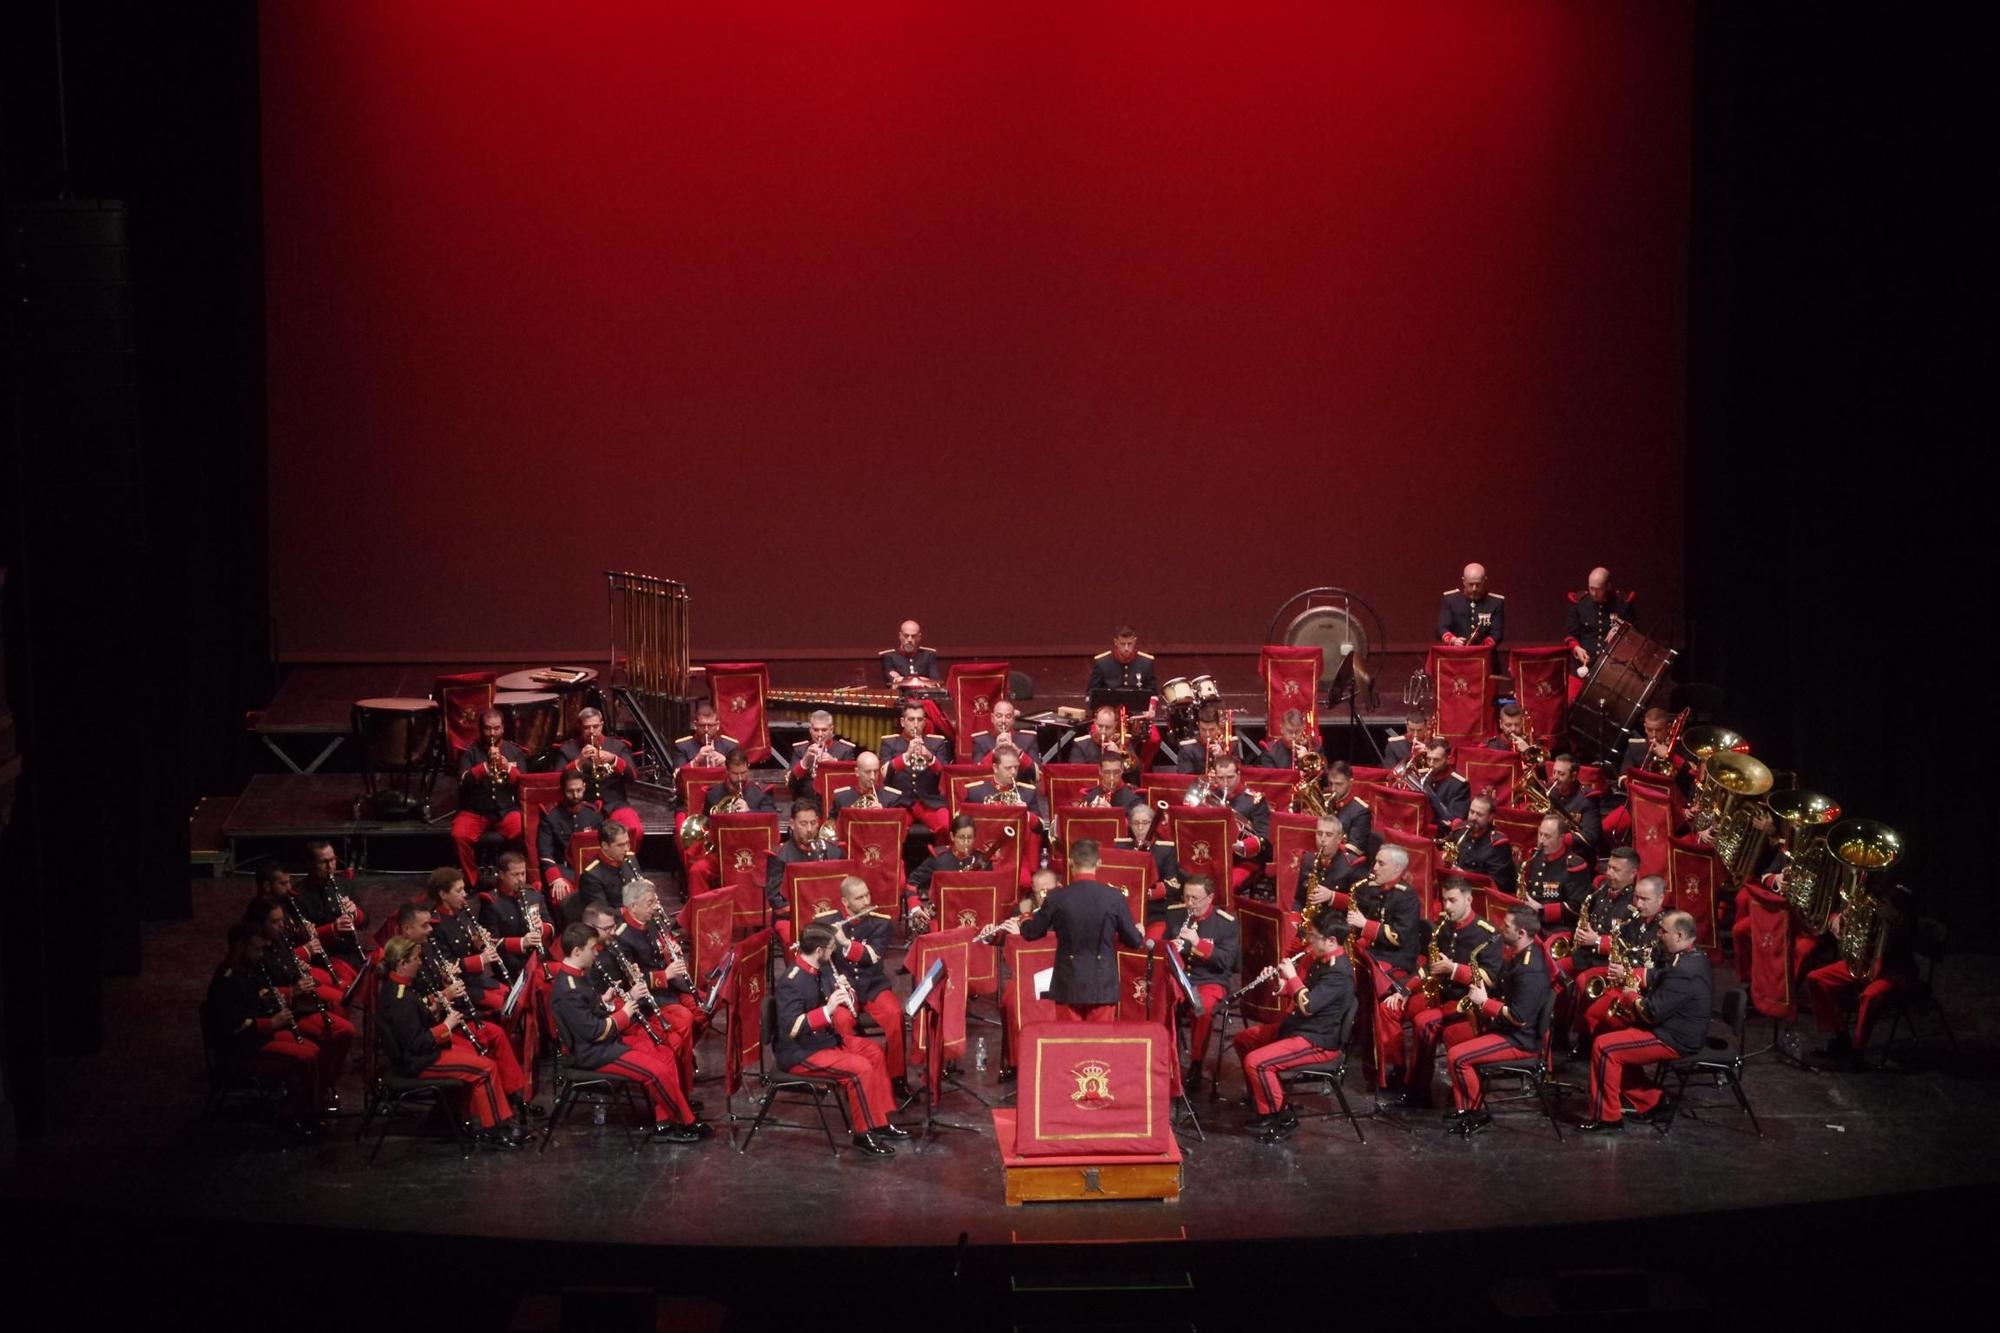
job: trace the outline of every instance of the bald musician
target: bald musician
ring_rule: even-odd
[[[1443,593],[1437,617],[1437,630],[1441,643],[1453,646],[1499,645],[1505,638],[1504,613],[1504,596],[1487,591],[1487,570],[1479,563],[1465,565],[1459,589]]]
[[[931,647],[921,646],[922,626],[912,618],[901,623],[898,630],[896,647],[878,654],[885,684],[894,687],[915,680],[935,681],[943,679],[937,653]]]
[[[1620,622],[1631,623],[1633,615],[1632,598],[1611,587],[1611,575],[1606,567],[1596,567],[1589,572],[1586,589],[1581,595],[1572,594],[1563,641],[1575,661],[1575,676],[1580,679],[1588,676],[1592,664],[1602,655],[1611,632]]]

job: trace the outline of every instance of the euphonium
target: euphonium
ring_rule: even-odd
[[[1768,801],[1774,817],[1784,825],[1787,833],[1787,857],[1783,895],[1814,932],[1821,931],[1837,905],[1839,867],[1828,847],[1828,829],[1841,815],[1841,807],[1833,798],[1807,791],[1780,792]]]
[[[1292,809],[1294,813],[1308,813],[1318,816],[1328,814],[1328,808],[1325,791],[1322,785],[1326,764],[1325,757],[1310,749],[1295,747],[1294,763],[1300,777],[1292,789]]]
[[[1752,823],[1760,807],[1758,799],[1770,791],[1775,779],[1769,767],[1747,754],[1725,750],[1711,754],[1703,765],[1689,816],[1691,825],[1708,831],[1711,847],[1737,878],[1754,869],[1754,860],[1762,845],[1762,836],[1756,836]]]

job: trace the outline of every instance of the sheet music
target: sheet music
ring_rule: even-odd
[[[1037,1000],[1045,998],[1052,984],[1054,970],[1052,966],[1035,973],[1033,977],[1034,995]]]
[[[940,958],[932,961],[924,976],[917,982],[904,1006],[905,1017],[912,1017],[919,1011],[944,969],[944,961]]]

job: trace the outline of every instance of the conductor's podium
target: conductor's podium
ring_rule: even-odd
[[[1169,1072],[1173,1042],[1165,1025],[1146,1022],[1098,1023],[1043,1022],[1023,1025],[1021,1036],[1017,1106],[992,1111],[1009,1207],[1031,1202],[1152,1199],[1173,1200],[1180,1195],[1183,1158],[1173,1132]]]

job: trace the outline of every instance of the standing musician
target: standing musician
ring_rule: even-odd
[[[622,902],[624,885],[640,876],[640,870],[633,839],[625,825],[616,821],[607,821],[601,828],[597,856],[585,865],[577,892],[564,903],[565,919],[571,923],[580,919],[582,909],[587,906],[599,906],[614,910]]]
[[[1231,871],[1232,890],[1239,890],[1262,872],[1260,863],[1269,853],[1270,810],[1261,793],[1238,787],[1240,768],[1233,754],[1216,758],[1207,772],[1208,794],[1202,805],[1221,805],[1233,812],[1236,835],[1231,843],[1234,860]]]
[[[446,1082],[457,1086],[460,1118],[477,1126],[475,1137],[486,1146],[508,1151],[524,1146],[520,1120],[497,1061],[479,1053],[461,1033],[467,1023],[460,1011],[437,1000],[436,993],[425,993],[418,982],[423,952],[421,942],[401,934],[386,943],[382,956],[384,975],[378,1000],[377,1028],[384,1060],[396,1077]]]
[[[883,785],[881,760],[874,751],[862,750],[856,755],[855,785],[836,789],[833,794],[834,815],[849,809],[902,808],[907,799],[903,792]]]
[[[1552,814],[1544,817],[1537,826],[1535,849],[1520,871],[1518,895],[1540,912],[1545,935],[1567,932],[1569,926],[1575,921],[1592,886],[1591,863],[1588,857],[1576,850],[1561,818]]]
[[[458,771],[458,809],[451,824],[451,837],[468,882],[478,879],[477,843],[481,836],[496,831],[510,843],[521,840],[523,825],[518,782],[527,758],[517,745],[503,739],[504,717],[497,709],[487,709],[480,717],[481,738],[460,753]]]
[[[1468,799],[1466,817],[1452,822],[1440,842],[1445,848],[1456,847],[1454,866],[1457,870],[1488,876],[1501,892],[1513,897],[1515,892],[1517,869],[1510,840],[1493,822],[1493,798],[1485,793]]]
[[[1572,989],[1582,987],[1608,966],[1609,938],[1617,923],[1634,910],[1634,887],[1638,879],[1640,857],[1630,846],[1613,849],[1606,859],[1602,870],[1591,887],[1573,933],[1573,950],[1567,960],[1567,972],[1573,980]]]
[[[562,934],[563,959],[554,982],[552,1004],[563,1049],[571,1069],[633,1082],[645,1091],[655,1122],[653,1135],[661,1141],[678,1144],[697,1143],[713,1134],[711,1128],[697,1119],[681,1088],[679,1070],[672,1056],[643,1036],[636,1044],[628,1035],[639,1025],[638,1002],[644,988],[608,987],[601,992],[591,978],[604,945],[597,930],[581,922],[568,926]]]
[[[884,1035],[884,1067],[899,1102],[908,1099],[903,1011],[886,974],[884,963],[895,930],[890,916],[874,908],[868,883],[857,876],[847,876],[840,885],[840,907],[817,915],[813,921],[833,931],[832,966],[853,988],[857,1009],[834,1012],[835,1027],[843,1040],[856,1035],[854,1024],[859,1012],[872,1016]]]
[[[630,831],[635,851],[644,838],[643,820],[629,803],[626,784],[636,778],[632,749],[625,741],[606,735],[601,711],[587,707],[577,713],[578,737],[564,742],[559,751],[563,764],[561,773],[581,772],[586,782],[586,799],[596,803],[606,821],[620,823]]]
[[[334,1090],[345,1065],[356,1031],[340,1010],[340,991],[323,988],[305,964],[302,952],[288,945],[288,919],[283,905],[275,899],[259,895],[246,909],[244,921],[262,933],[265,947],[250,969],[292,1016],[291,1027],[317,1048],[319,1059],[318,1083],[325,1107],[336,1105]]]
[[[905,886],[904,907],[913,929],[920,930],[929,925],[933,912],[930,897],[933,877],[937,871],[990,870],[992,862],[975,848],[976,827],[971,815],[961,814],[950,822],[950,847],[931,855],[910,873]]]
[[[1472,887],[1462,879],[1448,879],[1439,892],[1443,911],[1434,929],[1418,982],[1407,993],[1395,992],[1384,1003],[1411,1024],[1415,1052],[1403,1096],[1405,1104],[1415,1107],[1431,1106],[1431,1081],[1438,1045],[1449,1024],[1459,1023],[1459,1005],[1474,984],[1498,980],[1503,972],[1502,937],[1490,921],[1475,914]],[[1474,1035],[1470,1023],[1462,1036]]]
[[[321,838],[307,841],[308,876],[295,883],[292,903],[311,925],[320,945],[335,963],[336,974],[343,965],[349,970],[349,981],[364,963],[368,951],[362,944],[358,934],[369,918],[342,886],[349,878],[340,871],[338,857],[331,843]]]
[[[656,1005],[658,1018],[666,1030],[666,1048],[677,1060],[682,1088],[693,1087],[695,1045],[706,1026],[680,946],[668,941],[673,925],[665,912],[653,883],[643,876],[624,885],[621,911],[607,941],[612,950],[606,957],[614,976],[635,973]]]
[[[270,982],[264,956],[270,946],[263,925],[241,920],[228,928],[226,957],[213,973],[202,1009],[206,1042],[223,1064],[246,1073],[277,1078],[286,1086],[285,1108],[299,1131],[314,1138],[328,1130],[322,1118],[334,1109],[322,1095],[331,1062],[318,1045],[296,1028],[297,1018],[280,988]]]
[[[944,833],[950,821],[948,803],[941,784],[942,767],[951,761],[952,745],[940,734],[927,732],[928,713],[922,703],[912,701],[904,703],[899,715],[899,734],[883,739],[879,753],[885,772],[884,785],[901,793],[914,819],[935,834]]]
[[[785,865],[836,859],[840,856],[840,849],[830,836],[822,838],[822,810],[817,797],[801,796],[794,801],[790,814],[790,835],[765,862],[765,897],[774,917],[774,929],[787,950],[793,947],[793,929],[789,914],[789,903],[783,891]]]
[[[1094,712],[1090,732],[1071,741],[1067,760],[1072,763],[1096,763],[1104,752],[1121,749],[1119,737],[1118,716],[1116,710],[1105,705]]]
[[[543,883],[548,888],[553,903],[559,906],[576,891],[575,875],[569,857],[570,844],[578,832],[592,831],[601,834],[604,819],[601,811],[586,799],[587,781],[579,772],[572,770],[559,775],[560,800],[542,813],[537,834],[537,853]]]
[[[808,716],[808,738],[793,742],[788,777],[790,790],[796,796],[812,793],[818,765],[823,762],[852,760],[858,748],[851,742],[836,736],[833,716],[825,710],[816,710]]]
[[[884,1052],[871,1042],[854,1035],[843,1035],[835,1021],[835,1011],[845,1008],[851,1021],[860,1006],[852,983],[829,964],[836,945],[835,931],[816,920],[803,926],[794,963],[775,983],[777,1029],[773,1036],[774,1057],[780,1068],[793,1073],[816,1073],[835,1076],[847,1110],[855,1147],[874,1158],[894,1156],[893,1146],[881,1140],[909,1137],[888,1119],[896,1103],[886,1072]]]
[[[1153,837],[1159,817],[1154,807],[1141,800],[1126,808],[1127,836],[1116,839],[1115,846],[1146,853],[1153,859],[1154,873],[1148,888],[1144,915],[1146,933],[1156,940],[1165,938],[1169,913],[1182,905],[1179,900],[1182,884],[1176,849],[1172,842]]]
[[[704,700],[696,704],[691,719],[692,731],[690,735],[674,739],[667,759],[670,770],[676,772],[686,766],[721,768],[740,748],[738,742],[722,734],[719,713],[712,702]]]
[[[1290,957],[1275,965],[1284,1015],[1280,1020],[1243,1029],[1231,1041],[1240,1059],[1255,1114],[1245,1128],[1260,1135],[1260,1142],[1275,1143],[1297,1131],[1298,1115],[1286,1104],[1281,1075],[1288,1069],[1338,1060],[1342,1033],[1351,1020],[1356,1001],[1352,965],[1344,950],[1339,925],[1322,918],[1308,927],[1305,938],[1312,963],[1302,979]]]
[[[1385,763],[1392,768],[1400,767],[1410,760],[1413,746],[1427,750],[1434,737],[1434,721],[1426,714],[1413,712],[1406,718],[1405,733],[1387,738],[1384,748]]]
[[[709,813],[776,812],[777,807],[771,786],[749,781],[749,760],[739,751],[730,755],[725,765],[723,781],[709,784],[701,796],[701,810]],[[711,891],[720,870],[716,852],[711,850],[688,861],[686,865],[686,881],[688,897]]]
[[[1082,806],[1113,808],[1126,812],[1143,803],[1143,798],[1138,789],[1124,784],[1125,757],[1121,751],[1113,748],[1101,752],[1097,759],[1098,778],[1096,783],[1079,794],[1077,803]]]
[[[1168,929],[1172,931],[1172,945],[1181,951],[1190,979],[1202,1001],[1202,1012],[1192,1020],[1189,1039],[1189,1063],[1184,1076],[1184,1088],[1189,1095],[1199,1090],[1202,1080],[1203,1059],[1218,1011],[1225,1001],[1240,957],[1240,929],[1234,916],[1218,907],[1210,878],[1193,873],[1183,882],[1184,905],[1169,912]]]
[[[1624,961],[1614,958],[1606,964],[1604,993],[1583,1011],[1582,1044],[1587,1046],[1606,1031],[1630,1024],[1620,1019],[1620,1013],[1631,1009],[1633,1000],[1670,960],[1661,941],[1661,918],[1665,889],[1665,877],[1650,875],[1638,879],[1633,890],[1631,912],[1620,921],[1610,937],[1616,940]]]
[[[1020,766],[1024,775],[1032,777],[1035,765],[1036,732],[1016,727],[1018,708],[1012,701],[1004,698],[994,701],[990,712],[988,728],[972,734],[969,763],[976,764],[988,761],[996,749],[1011,747],[1020,754]]]
[[[1692,1055],[1705,1047],[1713,1010],[1713,976],[1707,957],[1694,947],[1698,924],[1690,914],[1676,910],[1667,913],[1661,924],[1661,940],[1670,958],[1657,984],[1637,1001],[1636,1025],[1604,1034],[1591,1048],[1589,1088],[1593,1117],[1579,1126],[1586,1133],[1618,1131],[1623,1129],[1623,1103],[1629,1102],[1643,1120],[1651,1121],[1657,1112],[1662,1092],[1641,1082],[1624,1087],[1625,1073],[1633,1068]]]
[[[1588,676],[1592,665],[1603,653],[1612,630],[1620,622],[1631,623],[1633,619],[1632,598],[1612,588],[1608,568],[1598,567],[1590,571],[1583,594],[1572,594],[1563,641],[1576,663],[1573,680],[1580,681]],[[1574,701],[1581,687],[1573,683],[1570,698]]]
[[[1504,596],[1487,591],[1487,572],[1481,564],[1473,563],[1463,567],[1460,588],[1442,593],[1437,619],[1437,632],[1441,643],[1454,646],[1498,645],[1505,640]]]
[[[1131,948],[1151,950],[1155,946],[1135,925],[1125,897],[1115,888],[1093,878],[1100,861],[1099,843],[1086,837],[1073,844],[1068,857],[1076,879],[1050,893],[1038,909],[1026,919],[1012,918],[1000,928],[1032,941],[1054,931],[1058,946],[1048,999],[1057,1005],[1058,1020],[1114,1022],[1120,990],[1116,945],[1122,941]]]
[[[1332,901],[1336,912],[1343,912],[1348,941],[1361,951],[1355,966],[1366,966],[1376,1007],[1373,1025],[1373,1054],[1379,1086],[1387,1086],[1393,1071],[1401,1069],[1403,1057],[1400,1006],[1384,1007],[1397,990],[1406,990],[1424,946],[1422,909],[1413,888],[1404,880],[1410,861],[1408,850],[1390,843],[1377,850],[1369,875],[1349,891],[1337,891]]]
[[[1858,975],[1845,956],[1807,973],[1806,988],[1816,1023],[1829,1039],[1816,1053],[1822,1057],[1851,1060],[1858,1066],[1867,1048],[1873,1009],[1885,996],[1917,986],[1918,974],[1911,927],[1915,919],[1913,896],[1905,886],[1897,885],[1875,892],[1876,932],[1870,966],[1864,975]],[[1829,919],[1829,928],[1837,940],[1842,935],[1838,913]],[[1852,1012],[1851,1030],[1846,1017]]]
[[[1138,651],[1138,634],[1131,626],[1121,625],[1114,629],[1111,649],[1094,657],[1085,693],[1086,699],[1094,693],[1116,689],[1158,691],[1158,682],[1153,655]]]
[[[1603,848],[1602,816],[1596,798],[1583,787],[1579,777],[1577,760],[1572,755],[1564,753],[1553,756],[1548,765],[1548,792],[1552,807],[1565,813],[1568,829],[1581,841],[1578,850],[1589,855],[1594,855]]]
[[[921,646],[922,627],[916,620],[906,620],[899,626],[896,648],[878,653],[885,685],[896,687],[912,680],[936,682],[944,679],[936,652],[931,647]]]
[[[1317,733],[1308,728],[1303,711],[1295,708],[1286,710],[1279,722],[1279,735],[1260,747],[1251,762],[1256,766],[1283,769],[1296,767],[1298,756],[1304,752],[1317,752],[1319,748]]]
[[[1465,995],[1486,1032],[1478,1036],[1472,1023],[1452,1025],[1461,1032],[1446,1031],[1447,1067],[1456,1109],[1448,1121],[1449,1132],[1469,1136],[1490,1126],[1491,1114],[1485,1110],[1479,1066],[1496,1063],[1516,1063],[1539,1052],[1539,1021],[1554,984],[1547,957],[1538,940],[1539,915],[1533,908],[1522,906],[1510,909],[1501,928],[1503,956],[1497,985],[1472,984]]]

